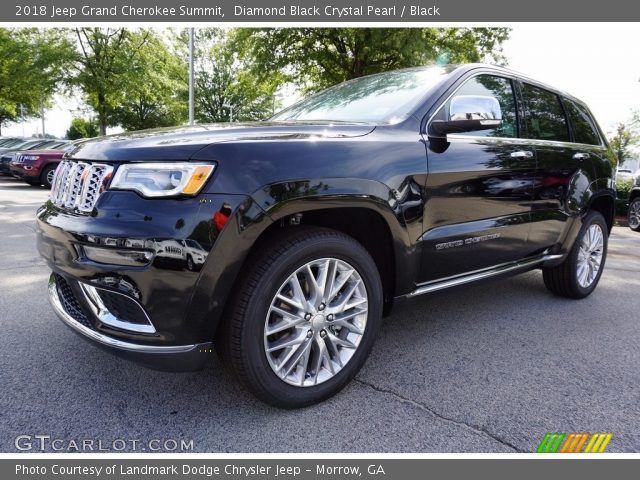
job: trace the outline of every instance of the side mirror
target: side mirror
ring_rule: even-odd
[[[448,120],[434,120],[431,124],[432,129],[436,134],[445,135],[449,133],[456,133],[494,129],[501,126],[502,116],[500,105],[497,99],[491,96],[469,95],[461,95],[453,98],[450,103],[449,108]]]

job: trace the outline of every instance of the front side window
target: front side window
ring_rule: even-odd
[[[479,75],[470,79],[459,88],[445,106],[445,111],[449,113],[449,107],[452,99],[457,97],[470,95],[475,96],[487,96],[496,98],[500,105],[502,117],[502,121],[499,128],[460,133],[459,135],[514,138],[518,136],[516,103],[511,80],[506,78],[489,75]]]
[[[523,84],[522,93],[526,109],[526,128],[525,137],[532,139],[554,141],[569,141],[569,136],[566,118],[562,105],[558,96],[550,91],[527,84]]]
[[[564,101],[571,124],[575,143],[579,143],[593,145],[600,145],[601,143],[600,139],[593,121],[586,109],[570,100],[566,100]]]

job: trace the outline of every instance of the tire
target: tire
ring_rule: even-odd
[[[49,165],[42,171],[41,178],[41,182],[47,189],[51,189],[52,185],[53,175],[54,174],[57,167],[57,165]]]
[[[280,408],[300,408],[320,402],[339,392],[357,373],[365,362],[376,338],[381,322],[383,294],[379,272],[369,253],[354,239],[337,231],[321,228],[298,226],[285,231],[265,242],[261,248],[247,260],[248,269],[241,277],[217,339],[225,363],[229,364],[249,390],[261,400]],[[327,293],[311,293],[308,271]],[[335,279],[330,289],[327,282],[318,281],[323,271],[328,272],[326,277]],[[295,303],[294,297],[300,300],[297,307],[282,301],[283,297]],[[285,347],[279,347],[293,339],[299,343]],[[282,325],[291,323],[296,325],[277,331]],[[353,318],[345,320],[338,317],[352,314]],[[340,310],[339,305],[344,302],[348,308]],[[298,289],[294,292],[295,282],[302,287]],[[322,300],[331,297],[325,306]],[[285,310],[287,317],[278,313]]]
[[[194,271],[195,269],[193,260],[191,256],[189,254],[187,257],[187,269],[190,271]]]
[[[633,201],[629,204],[628,215],[628,224],[630,229],[637,232],[640,231],[640,196],[639,196],[631,200]]]
[[[598,284],[604,268],[606,259],[608,242],[607,226],[603,215],[596,211],[591,211],[583,218],[583,224],[571,250],[564,262],[557,266],[550,268],[543,268],[543,277],[545,285],[553,294],[567,298],[578,299],[584,298],[591,294]],[[598,243],[595,239],[598,233],[602,235]],[[586,275],[582,267],[586,267]],[[596,243],[600,245],[596,248]],[[591,250],[593,245],[593,254]],[[595,261],[599,258],[599,262]]]

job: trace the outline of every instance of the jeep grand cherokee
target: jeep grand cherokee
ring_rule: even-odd
[[[101,138],[77,145],[57,169],[49,199],[37,214],[39,251],[52,269],[49,291],[54,310],[77,333],[112,351],[154,367],[184,370],[200,368],[212,350],[217,351],[258,398],[281,407],[300,407],[328,398],[351,380],[364,363],[376,337],[384,313],[389,313],[394,299],[413,297],[490,278],[541,268],[545,285],[557,296],[584,298],[596,288],[604,267],[615,199],[612,169],[605,157],[605,139],[587,107],[578,99],[506,69],[482,65],[421,67],[373,75],[340,84],[299,102],[265,122],[195,126],[138,132]],[[188,267],[183,245],[198,244],[202,258],[201,268]]]

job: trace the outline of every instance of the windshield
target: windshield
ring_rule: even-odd
[[[374,123],[396,123],[406,118],[415,104],[426,92],[446,75],[452,71],[451,66],[435,66],[426,68],[394,71],[363,77],[337,85],[305,99],[275,115],[271,120],[276,121],[312,121],[316,120]]]

